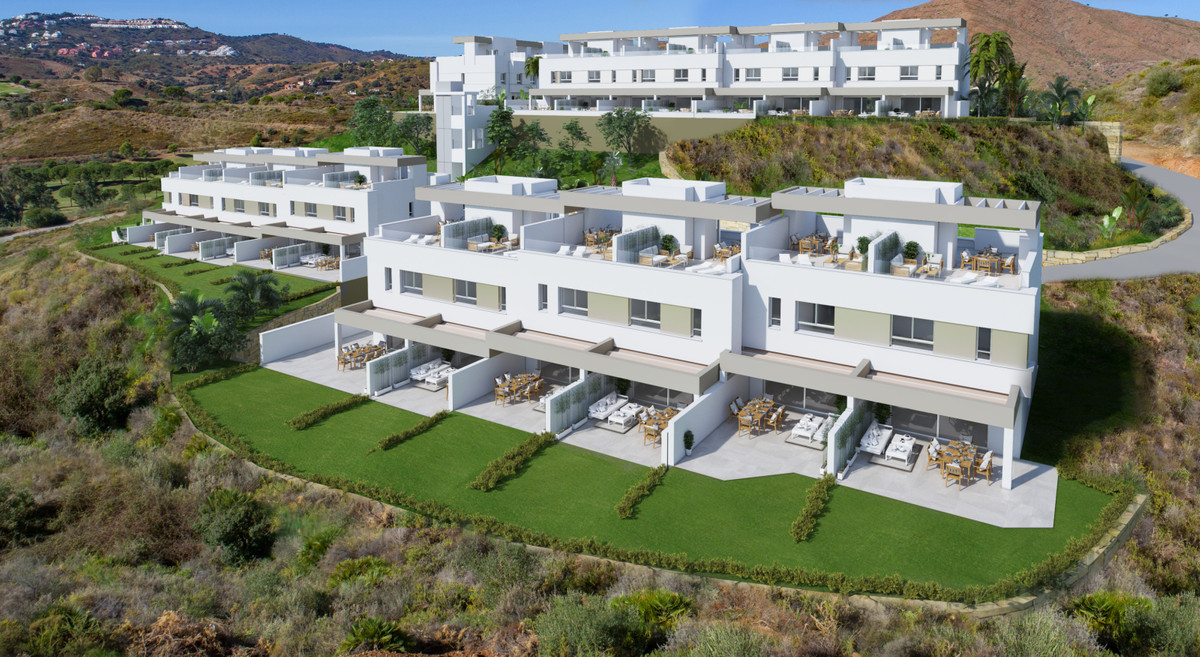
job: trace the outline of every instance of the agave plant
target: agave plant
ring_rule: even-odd
[[[405,652],[409,650],[408,641],[399,623],[394,621],[388,621],[375,617],[363,617],[353,623],[347,636],[339,647],[338,654],[345,654],[360,648],[376,651],[390,651]]]

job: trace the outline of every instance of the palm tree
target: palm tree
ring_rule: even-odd
[[[222,305],[220,300],[215,298],[206,298],[197,291],[193,290],[178,295],[173,303],[166,309],[166,317],[167,321],[166,332],[167,336],[172,337],[192,327],[195,320],[213,312],[219,309]]]
[[[995,86],[995,80],[1000,70],[1010,62],[1014,61],[1011,38],[1004,30],[991,33],[977,33],[971,40],[971,50],[968,62],[968,68],[970,76],[979,90],[981,98],[987,98],[988,90]],[[979,106],[979,116],[982,116],[983,106]]]
[[[1040,99],[1050,114],[1055,128],[1059,127],[1063,118],[1073,113],[1081,98],[1081,91],[1077,88],[1071,87],[1067,75],[1058,75],[1053,82],[1048,83],[1049,89],[1041,94]]]
[[[1015,117],[1025,104],[1029,94],[1029,81],[1025,76],[1027,62],[1018,64],[1010,61],[1000,72],[998,78],[998,84],[1002,99],[1007,108],[1009,117]]]
[[[1122,205],[1125,210],[1125,214],[1135,229],[1140,230],[1142,222],[1147,218],[1150,207],[1150,199],[1147,191],[1144,186],[1136,182],[1132,182],[1120,195]]]
[[[542,56],[538,55],[526,58],[524,65],[524,72],[527,79],[531,85],[532,85],[539,76],[540,63]]]
[[[278,287],[278,279],[269,272],[260,273],[244,269],[234,273],[225,289],[230,309],[239,320],[248,321],[261,310],[275,310],[282,304],[282,294]]]

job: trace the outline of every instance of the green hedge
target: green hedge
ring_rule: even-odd
[[[174,262],[170,262],[160,265],[160,268],[164,269],[167,268],[180,267],[198,264],[201,262],[197,260],[184,259],[186,260],[179,260]]]
[[[334,283],[327,283],[313,287],[280,295],[284,304],[313,295],[325,292],[325,291],[337,289],[338,284]]]
[[[416,425],[404,431],[390,435],[381,440],[376,448],[374,448],[367,453],[369,454],[379,450],[388,450],[430,429],[443,419],[449,416],[450,412],[446,410],[441,410],[431,416],[424,419]]]
[[[143,256],[139,256],[139,260],[148,260],[158,258],[164,255],[158,252],[154,252]]]
[[[821,515],[828,500],[830,491],[836,483],[835,477],[831,474],[826,474],[815,483],[808,491],[805,504],[799,517],[794,521],[790,533],[796,542],[801,542],[807,540],[816,528],[817,519]]]
[[[200,269],[194,269],[183,273],[184,276],[193,276],[199,274],[204,273],[215,270],[221,267],[214,265],[209,265],[204,268]]]
[[[225,277],[218,278],[210,281],[210,284],[216,286],[222,286],[232,281],[232,276],[227,276]]]
[[[94,245],[90,247],[91,250],[95,250],[97,251],[116,247],[117,246],[127,246],[127,243],[123,242],[110,242],[105,244]]]
[[[1060,475],[1099,489],[1114,496],[1085,537],[1069,541],[1064,549],[1030,568],[988,585],[959,588],[946,587],[937,583],[906,580],[898,575],[877,575],[854,577],[845,574],[776,565],[747,565],[729,558],[691,559],[685,554],[674,554],[653,550],[620,548],[594,538],[566,539],[503,522],[493,517],[469,513],[428,500],[419,499],[383,486],[298,470],[288,463],[254,448],[240,436],[227,429],[196,403],[187,391],[197,386],[221,380],[245,370],[246,366],[237,366],[225,376],[205,376],[174,387],[176,397],[197,428],[218,440],[239,456],[271,470],[367,497],[421,514],[440,521],[521,543],[567,552],[585,554],[690,573],[731,577],[765,584],[827,590],[845,594],[864,593],[973,604],[1014,596],[1057,584],[1068,569],[1077,565],[1091,547],[1099,543],[1135,497],[1134,489],[1128,482],[1101,478],[1060,469]]]
[[[480,491],[490,491],[500,484],[505,478],[515,475],[524,463],[534,456],[540,450],[554,443],[556,439],[555,435],[549,432],[532,435],[521,444],[491,462],[469,486]]]
[[[294,430],[303,430],[333,415],[350,409],[370,401],[368,395],[353,395],[306,412],[294,418],[287,420],[286,424]]]
[[[170,279],[160,278],[154,268],[140,262],[120,260],[89,247],[88,251],[93,257],[114,264],[126,267],[144,276],[149,279],[160,283],[167,288],[171,295],[176,296],[181,293],[181,289],[179,285]],[[158,257],[157,253],[150,257]]]
[[[237,375],[255,370],[260,366],[256,363],[245,363],[205,374],[180,384],[174,386],[177,392],[185,392],[201,386],[225,380]]]
[[[644,479],[629,488],[615,508],[620,518],[625,519],[631,518],[638,503],[652,492],[661,482],[670,466],[663,464],[649,471]]]

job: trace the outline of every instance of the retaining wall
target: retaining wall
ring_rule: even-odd
[[[1069,264],[1078,264],[1086,262],[1111,258],[1132,253],[1137,253],[1152,250],[1167,242],[1175,240],[1184,232],[1192,227],[1193,221],[1193,212],[1185,208],[1183,221],[1153,241],[1148,243],[1120,246],[1094,250],[1077,252],[1061,250],[1043,250],[1043,266]]]

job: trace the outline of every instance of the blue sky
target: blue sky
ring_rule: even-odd
[[[449,41],[454,35],[498,35],[537,40],[554,40],[563,32],[698,25],[743,25],[791,22],[870,21],[892,11],[919,3],[915,0],[741,0],[612,0],[586,4],[577,0],[395,0],[375,3],[364,0],[209,0],[178,2],[171,0],[79,0],[77,4],[41,3],[25,0],[0,0],[0,17],[30,11],[71,11],[115,18],[168,17],[221,34],[238,35],[280,32],[311,40],[335,43],[365,50],[384,49],[411,55],[447,55],[462,51]],[[1090,6],[1156,16],[1171,15],[1200,21],[1200,2],[1173,0],[1091,0]]]

